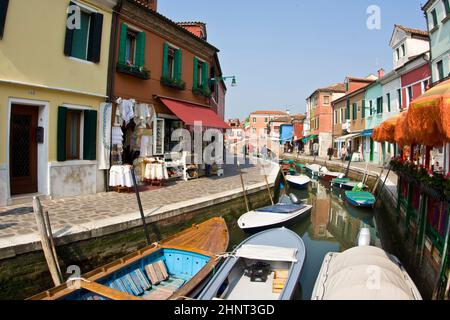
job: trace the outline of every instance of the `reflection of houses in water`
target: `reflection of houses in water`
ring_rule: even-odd
[[[360,229],[366,227],[371,227],[370,219],[360,219],[353,216],[349,214],[346,207],[342,203],[336,196],[332,195],[331,198],[331,205],[329,219],[327,227],[328,231],[341,243],[341,251],[346,250],[355,246],[357,242],[357,239]],[[365,220],[366,222],[362,221]]]
[[[316,194],[312,194],[311,197],[313,208],[311,212],[311,216],[312,230],[311,235],[312,239],[317,240],[333,240],[333,236],[327,229],[327,225],[329,218],[331,201],[330,196],[325,187],[320,184],[317,184],[317,190]]]

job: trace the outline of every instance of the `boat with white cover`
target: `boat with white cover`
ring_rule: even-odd
[[[323,167],[317,164],[306,164],[305,166],[305,170],[307,174],[308,174],[314,178],[317,178],[321,168]]]
[[[238,226],[243,230],[247,232],[254,232],[264,230],[264,229],[277,227],[286,226],[294,222],[298,219],[308,216],[310,214],[312,207],[311,205],[291,203],[279,203],[274,205],[257,209],[243,214],[238,220]]]
[[[302,239],[294,232],[285,228],[277,228],[260,232],[243,241],[226,259],[217,272],[205,287],[198,297],[199,300],[291,300],[298,285],[301,272],[306,255],[306,250]]]
[[[330,171],[325,167],[321,167],[318,174],[319,179],[321,179],[325,181],[330,182],[334,179],[337,178],[342,178],[346,175],[340,172],[334,172]]]
[[[361,246],[355,247],[340,253],[331,252],[326,255],[315,284],[311,298],[313,300],[423,300],[414,283],[398,259],[394,256],[377,247],[367,245],[367,239],[360,239]],[[363,237],[367,238],[367,234],[363,233]]]
[[[304,175],[288,175],[287,174],[286,179],[289,185],[290,186],[296,189],[303,189],[307,188],[311,180],[308,176]]]

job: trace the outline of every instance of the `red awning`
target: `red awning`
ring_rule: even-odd
[[[215,112],[209,108],[186,102],[165,98],[160,98],[161,102],[165,105],[181,120],[187,125],[194,125],[194,122],[201,122],[203,127],[207,127],[225,129],[230,129],[229,125],[219,118]]]

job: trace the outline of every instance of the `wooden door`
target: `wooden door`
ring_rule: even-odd
[[[10,181],[11,195],[34,193],[38,192],[37,165],[37,145],[36,134],[38,122],[38,106],[33,106],[13,105],[11,112],[10,135]]]

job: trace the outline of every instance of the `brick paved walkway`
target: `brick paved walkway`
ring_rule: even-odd
[[[53,231],[56,236],[63,234],[77,226],[78,230],[81,225],[97,222],[104,219],[119,217],[138,211],[135,193],[126,193],[106,192],[93,195],[80,196],[54,200],[43,200],[42,204],[49,213]],[[188,181],[177,181],[165,187],[159,189],[141,192],[140,194],[143,207],[146,214],[153,212],[166,205],[173,205],[180,202],[221,193],[241,188],[240,178],[235,168],[225,168],[227,176],[221,177],[202,178]],[[4,243],[12,237],[37,234],[37,229],[31,203],[5,207],[0,207],[0,242]],[[264,182],[264,179],[256,167],[248,166],[243,170],[246,187]]]

